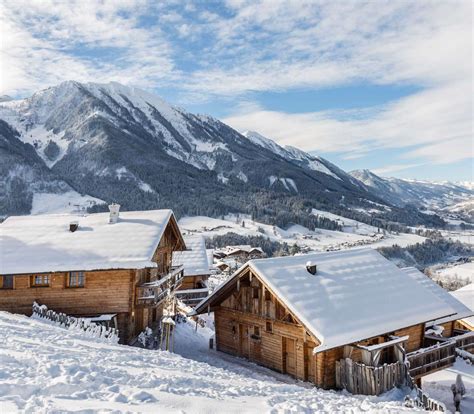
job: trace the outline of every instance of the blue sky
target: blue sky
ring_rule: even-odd
[[[256,1],[236,0],[187,2],[179,1],[40,1],[4,0],[0,7],[0,67],[0,93],[20,97],[66,80],[109,82],[116,81],[156,92],[170,102],[194,112],[207,113],[223,120],[238,130],[254,130],[284,145],[292,145],[327,158],[346,170],[368,168],[382,175],[437,180],[472,180],[472,2],[460,0],[378,1]]]

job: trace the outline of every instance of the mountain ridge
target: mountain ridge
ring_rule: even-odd
[[[157,96],[141,90],[116,83],[103,84],[66,81],[57,86],[40,91],[25,99],[0,103],[0,118],[18,133],[18,139],[31,146],[50,171],[77,191],[107,201],[121,202],[125,209],[142,209],[171,207],[180,215],[202,214],[216,216],[232,212],[243,212],[280,225],[292,223],[307,224],[312,220],[309,213],[311,207],[327,208],[339,212],[376,205],[383,205],[376,219],[391,221],[397,215],[400,222],[413,223],[432,220],[421,215],[411,218],[384,201],[357,180],[328,161],[292,147],[281,147],[273,141],[246,137],[222,122],[210,116],[193,114],[167,103]],[[25,187],[32,186],[34,180],[25,180]]]

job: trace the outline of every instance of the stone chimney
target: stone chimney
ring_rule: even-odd
[[[315,275],[316,275],[317,271],[317,265],[310,261],[309,260],[306,264],[306,269],[310,274]]]
[[[110,212],[109,221],[110,224],[113,224],[118,222],[119,216],[120,205],[116,203],[113,203],[108,206]]]

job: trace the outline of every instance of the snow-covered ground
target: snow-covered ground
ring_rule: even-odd
[[[464,385],[466,389],[466,393],[461,403],[461,413],[474,413],[474,366],[462,359],[458,357],[454,365],[447,369],[439,371],[424,377],[422,387],[433,398],[445,404],[448,410],[454,411],[453,397],[450,386],[455,383],[457,374],[461,374]]]
[[[36,193],[33,197],[31,214],[35,215],[40,214],[67,213],[78,211],[85,211],[89,207],[96,204],[102,204],[104,201],[94,197],[80,194],[75,191],[70,191],[63,193]]]
[[[441,231],[441,235],[442,234],[444,238],[452,239],[454,241],[459,241],[463,243],[470,244],[474,244],[474,230],[466,230],[462,231],[461,230],[457,231]]]
[[[319,390],[309,384],[298,382],[248,362],[206,349],[211,330],[199,327],[197,333],[191,323],[178,324],[175,342],[176,354],[102,343],[56,326],[23,316],[0,312],[0,413],[83,413],[247,413],[262,412],[281,413],[346,412],[355,413],[362,412],[381,413],[414,412],[402,406],[404,391],[396,390],[379,397],[352,396],[345,393]]]
[[[474,262],[469,262],[465,263],[448,265],[447,267],[435,270],[435,279],[447,280],[456,278],[465,279],[469,280],[470,282],[474,282]]]
[[[314,210],[316,214],[323,215],[334,220],[337,219],[344,224],[344,232],[321,229],[312,230],[300,225],[294,225],[285,230],[278,227],[253,221],[247,216],[228,215],[221,219],[212,218],[204,216],[185,217],[179,220],[180,227],[184,233],[200,234],[206,237],[212,237],[216,235],[222,235],[231,232],[246,236],[264,236],[274,241],[288,243],[289,245],[296,244],[311,251],[335,250],[365,245],[376,247],[390,246],[396,243],[402,247],[424,241],[426,238],[413,234],[405,234],[379,233],[375,227],[326,212]]]

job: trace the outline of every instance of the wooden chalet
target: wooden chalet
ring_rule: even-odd
[[[406,375],[413,374],[411,380],[417,380],[424,375],[454,362],[454,348],[451,343],[440,351],[425,349],[425,324],[436,319],[456,314],[456,310],[420,282],[371,249],[355,249],[342,251],[248,261],[211,295],[196,306],[194,315],[214,311],[217,350],[245,358],[272,369],[315,384],[323,388],[345,388],[354,393],[379,394],[395,386],[405,384]],[[423,367],[406,365],[406,359],[415,358],[420,352],[425,356]]]
[[[184,274],[182,282],[179,288],[176,292],[176,297],[183,301],[186,305],[194,306],[204,298],[208,296],[209,290],[207,286],[207,281],[210,275],[210,265],[208,261],[208,253],[206,249],[205,240],[203,236],[191,236],[183,236],[186,244],[186,250],[182,251],[174,251],[172,260],[173,266],[183,266],[183,270]]]
[[[93,318],[105,314],[113,318],[119,331],[121,343],[128,343],[146,327],[159,322],[163,312],[164,303],[179,286],[183,275],[182,267],[172,267],[172,253],[177,250],[185,250],[185,244],[172,211],[166,210],[119,212],[119,205],[110,205],[111,212],[86,215],[46,215],[9,217],[0,226],[0,310],[31,315],[33,301],[68,315]]]

